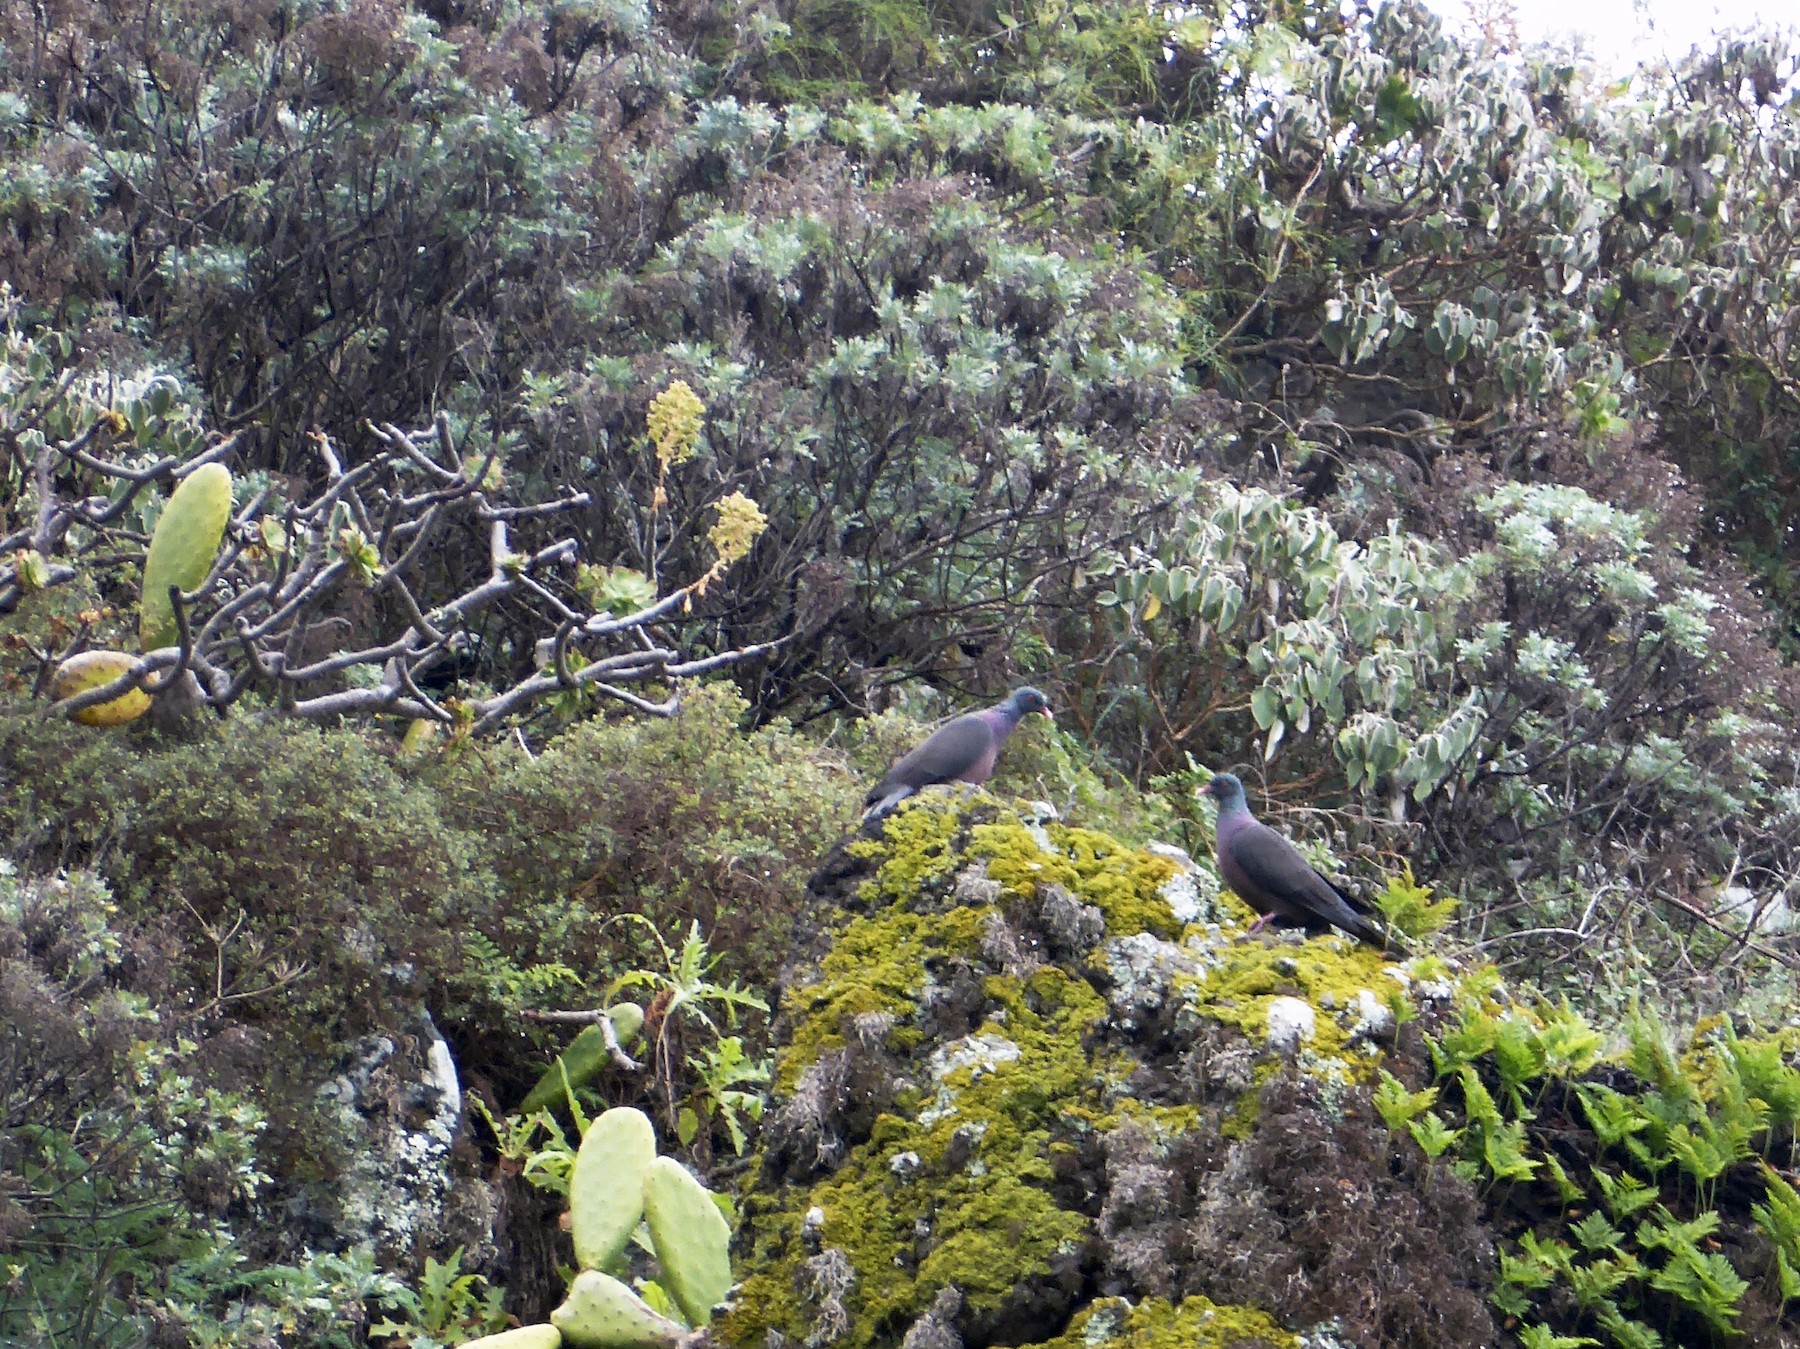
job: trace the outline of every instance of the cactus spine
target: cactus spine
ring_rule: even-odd
[[[169,586],[177,586],[185,593],[198,588],[205,579],[218,552],[232,506],[232,476],[224,466],[212,462],[195,470],[176,487],[156,525],[144,569],[140,607],[140,649],[147,652],[176,643],[179,628],[168,595]]]

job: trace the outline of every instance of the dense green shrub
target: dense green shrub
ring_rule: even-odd
[[[248,1344],[281,1332],[292,1343],[347,1346],[361,1342],[371,1299],[404,1291],[367,1259],[294,1252],[295,1264],[267,1264],[266,1160],[260,1157],[266,1114],[223,1066],[242,1054],[183,979],[180,944],[168,931],[125,915],[95,875],[79,870],[53,878],[24,878],[0,860],[0,1111],[0,1266],[0,1342],[32,1349],[106,1349],[151,1343]]]
[[[1179,750],[1211,766],[1266,772],[1288,794],[1341,810],[1334,823],[1355,842],[1401,849],[1475,901],[1464,914],[1496,940],[1513,928],[1544,928],[1523,948],[1556,963],[1576,955],[1579,967],[1558,972],[1577,990],[1625,999],[1647,946],[1662,961],[1691,941],[1699,964],[1725,939],[1695,918],[1725,876],[1761,892],[1784,883],[1800,845],[1800,817],[1790,791],[1800,687],[1770,645],[1747,579],[1726,560],[1697,567],[1705,516],[1672,467],[1626,442],[1593,456],[1572,441],[1546,440],[1543,482],[1511,482],[1464,455],[1442,464],[1429,529],[1344,537],[1328,513],[1259,490],[1210,485],[1173,526],[1118,561],[1096,640],[1110,650],[1084,694],[1097,715],[1165,729],[1143,759],[1191,810]],[[1742,976],[1725,971],[1696,977],[1692,992],[1707,1003]],[[1489,904],[1507,892],[1528,900],[1502,917]]]
[[[568,1032],[523,1021],[522,1009],[595,1007],[613,979],[644,967],[666,973],[651,923],[677,948],[695,921],[724,960],[713,979],[769,978],[785,956],[806,873],[854,821],[856,786],[841,763],[779,726],[740,732],[744,701],[723,685],[694,688],[675,719],[579,724],[539,751],[471,743],[410,760],[368,730],[323,731],[250,710],[173,735],[140,729],[114,734],[45,719],[28,701],[0,707],[0,882],[0,1113],[0,1259],[24,1252],[24,1281],[0,1296],[0,1334],[33,1343],[140,1343],[149,1306],[167,1301],[184,1333],[247,1336],[276,1317],[311,1326],[312,1343],[358,1343],[368,1315],[404,1304],[403,1289],[355,1255],[311,1254],[269,1214],[340,1174],[346,1138],[313,1116],[313,1085],[366,1033],[408,1033],[422,1004],[454,1046],[460,1075],[508,1106],[522,1097]],[[606,1092],[699,1111],[713,1134],[693,1146],[725,1148],[755,1102],[732,1094],[755,1080],[758,1024],[746,1045],[659,1035],[650,1073],[608,1079]],[[284,1299],[342,1309],[342,1324],[285,1308]],[[106,1165],[69,1139],[82,1118]],[[70,1233],[79,1218],[102,1238],[84,1247]],[[67,1199],[67,1209],[39,1202],[40,1180]]]
[[[619,922],[621,914],[640,914],[673,943],[696,921],[731,975],[766,984],[784,961],[807,875],[834,842],[853,826],[860,789],[841,763],[823,756],[778,724],[745,735],[737,726],[747,706],[726,684],[691,690],[675,718],[587,721],[564,732],[534,755],[508,743],[470,750],[421,776],[439,790],[443,816],[479,844],[480,864],[496,878],[490,914],[472,923],[520,966],[559,965],[572,971],[558,996],[574,996],[657,956],[656,947],[637,924]]]
[[[355,730],[319,731],[252,717],[200,724],[191,737],[95,734],[90,728],[45,722],[33,706],[14,704],[0,718],[0,776],[9,784],[0,812],[0,831],[25,866],[93,865],[108,879],[125,914],[178,940],[185,983],[215,991],[235,1020],[271,1026],[316,1052],[383,1025],[389,1003],[422,992],[465,1001],[471,992],[462,935],[490,903],[491,885],[468,835],[444,823],[431,792],[409,782],[375,741]]]
[[[693,688],[676,718],[580,723],[534,754],[514,744],[461,744],[439,758],[397,759],[394,742],[357,730],[322,731],[252,714],[198,725],[187,738],[146,731],[115,734],[44,720],[28,702],[0,713],[0,839],[28,869],[90,864],[105,876],[131,919],[170,936],[181,982],[201,990],[209,1012],[274,1038],[278,1055],[323,1053],[357,1035],[402,1024],[423,1001],[480,1070],[522,1093],[541,1064],[519,1060],[521,1006],[593,1007],[613,978],[657,959],[656,939],[623,915],[640,915],[675,944],[695,921],[725,961],[720,975],[766,982],[782,961],[806,874],[854,820],[858,788],[841,765],[777,725],[747,735],[737,727],[745,706],[727,685]]]

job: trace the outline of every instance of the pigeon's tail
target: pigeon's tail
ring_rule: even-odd
[[[1361,916],[1352,914],[1352,921],[1347,923],[1340,921],[1339,925],[1359,940],[1381,949],[1387,949],[1389,945],[1388,934]]]
[[[1378,927],[1365,917],[1351,910],[1348,914],[1350,922],[1338,917],[1334,922],[1357,939],[1381,950],[1389,956],[1398,958],[1405,957],[1408,953],[1404,940],[1399,934],[1386,927]]]
[[[865,802],[866,807],[861,818],[861,824],[866,827],[880,820],[893,811],[902,802],[916,793],[916,789],[905,784],[893,788],[883,795]]]
[[[1372,921],[1348,902],[1335,885],[1329,885],[1329,895],[1317,896],[1322,902],[1318,907],[1324,911],[1319,915],[1327,922],[1369,945],[1390,952],[1402,949],[1398,937]]]

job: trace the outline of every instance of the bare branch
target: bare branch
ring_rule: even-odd
[[[496,500],[481,486],[499,454],[492,448],[467,472],[459,464],[446,417],[424,433],[385,424],[370,427],[379,448],[363,461],[349,464],[329,434],[312,432],[321,477],[313,494],[289,503],[264,487],[234,512],[224,545],[203,582],[190,593],[170,590],[179,642],[137,658],[119,679],[53,705],[50,714],[68,716],[138,688],[156,696],[193,673],[205,688],[204,702],[222,711],[253,686],[274,684],[283,711],[312,721],[382,712],[452,724],[465,714],[483,732],[556,692],[582,691],[658,716],[673,715],[681,702],[678,682],[778,648],[776,641],[686,659],[662,627],[691,608],[712,572],[624,616],[587,608],[570,572],[581,556],[577,538],[553,530],[556,518],[592,504],[586,491],[535,504]],[[105,524],[124,512],[133,496],[159,482],[178,481],[234,450],[228,438],[180,462],[168,455],[144,467],[110,462],[91,451],[102,422],[67,443],[45,448],[35,464],[38,507],[32,529],[8,539],[14,547],[42,543],[49,585],[63,585],[79,576],[83,559],[58,556],[73,525],[103,531],[113,565],[142,556],[143,538]],[[471,643],[468,635],[502,604],[508,623],[534,618],[543,624],[548,667],[520,677],[453,713],[418,681]],[[447,529],[483,526],[488,538],[488,575],[446,595],[433,551]],[[11,556],[0,568],[0,612],[17,603],[25,585]],[[422,470],[432,489],[409,497],[401,484]],[[357,669],[381,672],[373,683],[345,688],[342,682]],[[262,547],[268,518],[280,518],[284,541]],[[514,552],[512,528],[533,531],[529,548]],[[354,622],[345,607],[358,592],[378,602],[357,604]],[[362,539],[343,537],[341,506]],[[633,690],[651,680],[665,685],[657,697]],[[112,484],[106,493],[91,494],[95,476]],[[85,566],[108,566],[107,556],[90,555]]]
[[[619,1044],[610,1014],[602,1009],[587,1011],[542,1011],[527,1009],[522,1014],[528,1019],[546,1023],[595,1025],[600,1026],[604,1045],[612,1062],[623,1071],[640,1072],[643,1065],[629,1057]]]

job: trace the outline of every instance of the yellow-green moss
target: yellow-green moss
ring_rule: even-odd
[[[1233,1027],[1257,1043],[1267,1038],[1269,1006],[1279,996],[1303,999],[1314,1011],[1314,1033],[1302,1046],[1302,1066],[1346,1080],[1367,1081],[1380,1057],[1355,1045],[1341,1018],[1354,1018],[1359,992],[1366,990],[1385,1003],[1395,988],[1380,951],[1336,936],[1322,936],[1297,945],[1240,940],[1219,949],[1220,962],[1199,976],[1175,981],[1197,1014]]]
[[[1260,1066],[1254,1073],[1251,1087],[1243,1092],[1234,1106],[1227,1112],[1220,1125],[1220,1136],[1233,1141],[1243,1141],[1250,1137],[1261,1117],[1262,1085],[1279,1070],[1279,1065],[1270,1063]]]
[[[1194,1104],[1172,1106],[1153,1104],[1127,1095],[1117,1098],[1106,1113],[1088,1113],[1072,1107],[1070,1114],[1083,1120],[1095,1131],[1103,1134],[1110,1133],[1128,1122],[1137,1122],[1149,1126],[1160,1139],[1166,1142],[1200,1129],[1207,1117],[1207,1110]]]
[[[1052,823],[1044,829],[1055,851],[1044,851],[1030,829],[1019,823],[1010,822],[974,826],[969,845],[969,855],[982,859],[988,875],[1012,894],[1028,898],[1040,884],[1059,884],[1102,912],[1111,938],[1147,932],[1169,939],[1179,935],[1181,926],[1160,891],[1178,870],[1169,859],[1124,846],[1102,833]]]
[[[1086,978],[1058,966],[984,975],[985,1015],[964,1040],[926,1046],[917,1038],[927,962],[957,956],[984,970],[983,942],[1003,907],[1054,883],[1102,912],[1110,938],[1148,932],[1167,940],[1181,936],[1180,924],[1161,894],[1177,866],[1088,830],[1051,825],[1041,834],[977,797],[982,822],[970,824],[968,807],[919,803],[890,818],[882,838],[853,845],[876,869],[856,894],[860,912],[837,936],[815,982],[790,994],[784,1008],[792,1030],[774,1073],[777,1094],[790,1095],[819,1055],[851,1045],[852,1018],[873,1011],[894,1017],[886,1044],[909,1083],[830,1177],[746,1199],[747,1277],[734,1312],[720,1329],[724,1343],[761,1348],[770,1329],[804,1341],[817,1305],[800,1227],[815,1204],[824,1214],[821,1244],[845,1257],[856,1278],[840,1295],[848,1323],[835,1349],[895,1343],[945,1286],[959,1287],[976,1314],[1001,1308],[1022,1281],[1041,1276],[1054,1257],[1092,1238],[1090,1218],[1058,1205],[1057,1168],[1074,1162],[1092,1135],[1140,1118],[1169,1140],[1203,1127],[1201,1107],[1146,1105],[1125,1088],[1137,1061],[1126,1048],[1108,1049],[1092,1033],[1107,1020],[1107,1000]],[[1285,991],[1314,1000],[1331,990],[1347,1008],[1361,987],[1379,988],[1379,957],[1321,940],[1302,948],[1243,945],[1187,990],[1198,1013],[1263,1037],[1268,998]],[[1178,1308],[1149,1302],[1123,1319],[1130,1339],[1186,1348],[1253,1338],[1292,1344],[1265,1315],[1191,1298]],[[979,860],[997,886],[954,892],[948,884],[967,860]],[[1318,1047],[1347,1052],[1347,1035],[1322,1011]],[[946,1070],[945,1050],[986,1052]],[[1294,958],[1297,974],[1282,977],[1275,963]],[[1078,1338],[1091,1319],[1085,1313],[1070,1333]]]
[[[1114,1083],[1082,1049],[1083,1031],[1106,1014],[1104,1000],[1084,981],[1047,966],[1022,979],[991,974],[983,984],[994,1011],[972,1035],[1000,1037],[1019,1049],[1018,1059],[953,1069],[926,1095],[925,1119],[884,1115],[839,1173],[810,1190],[804,1200],[757,1223],[752,1274],[725,1332],[730,1343],[761,1344],[768,1327],[803,1339],[806,1309],[792,1294],[797,1263],[804,1258],[798,1239],[799,1216],[814,1203],[825,1212],[824,1242],[845,1252],[858,1277],[846,1298],[852,1326],[842,1343],[852,1349],[906,1327],[944,1286],[956,1285],[977,1310],[999,1307],[1020,1280],[1042,1271],[1052,1256],[1085,1238],[1090,1220],[1058,1207],[1051,1194],[1053,1133],[1069,1128],[1064,1108],[1075,1102],[1096,1107]],[[946,1166],[954,1137],[970,1125],[980,1136],[959,1166]],[[916,1172],[896,1175],[892,1162],[906,1152],[917,1156]]]
[[[1048,965],[1022,977],[990,973],[982,980],[988,1013],[969,1038],[996,1037],[1017,1048],[1017,1057],[955,1067],[936,1079],[918,1058],[908,1071],[919,1090],[879,1119],[835,1175],[750,1208],[751,1274],[722,1333],[729,1344],[761,1346],[771,1327],[802,1340],[811,1307],[795,1290],[809,1287],[799,1224],[813,1204],[825,1214],[822,1242],[847,1256],[857,1278],[843,1297],[851,1325],[839,1344],[851,1349],[898,1337],[945,1286],[956,1285],[977,1311],[1000,1307],[1020,1281],[1041,1273],[1053,1256],[1087,1238],[1091,1220],[1055,1202],[1053,1158],[1120,1110],[1123,1082],[1134,1062],[1126,1052],[1093,1054],[1085,1042],[1107,1015],[1106,1000],[1086,979]],[[847,1044],[848,1019],[865,1012],[887,1012],[897,1019],[888,1047],[899,1049],[899,1031],[916,1020],[927,958],[949,954],[975,957],[997,904],[943,904],[920,894],[954,874],[960,812],[917,806],[891,819],[883,841],[857,845],[881,864],[858,896],[873,912],[849,921],[821,966],[820,980],[791,994],[785,1007],[794,1029],[776,1067],[777,1092],[789,1094],[819,1055]],[[1077,829],[1051,835],[1070,855],[1043,852],[1016,818],[974,827],[968,852],[987,859],[990,875],[1015,894],[1050,879],[1103,910],[1112,931],[1175,931],[1173,915],[1155,893],[1174,870],[1170,864]],[[1171,1133],[1192,1127],[1199,1112],[1162,1110]]]
[[[954,845],[961,826],[961,812],[953,805],[943,810],[920,800],[887,817],[880,839],[859,839],[847,848],[853,857],[882,859],[874,878],[862,887],[861,896],[867,902],[914,900],[929,884],[949,877],[957,861]]]
[[[820,982],[791,991],[783,1004],[793,1027],[789,1045],[780,1057],[775,1083],[778,1093],[791,1094],[804,1071],[830,1050],[843,1048],[851,1019],[863,1013],[888,1013],[903,1022],[912,1017],[926,979],[925,962],[936,955],[971,954],[978,948],[988,908],[958,908],[942,914],[917,914],[896,908],[874,917],[855,920],[838,935],[822,965]],[[901,1025],[894,1035],[905,1036],[910,1028]]]
[[[1174,1305],[1161,1298],[1149,1298],[1134,1307],[1125,1298],[1100,1299],[1074,1318],[1065,1334],[1031,1349],[1097,1349],[1101,1346],[1115,1346],[1119,1349],[1224,1349],[1248,1342],[1273,1346],[1277,1349],[1298,1349],[1299,1341],[1264,1313],[1253,1308],[1215,1304],[1203,1296],[1193,1295]]]

